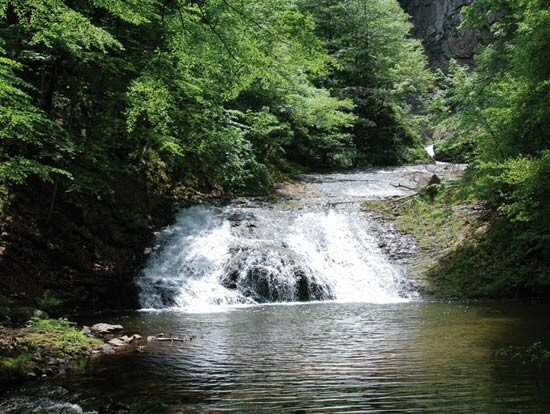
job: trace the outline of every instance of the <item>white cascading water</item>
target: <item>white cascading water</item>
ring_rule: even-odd
[[[331,300],[350,302],[390,303],[411,300],[416,294],[402,267],[389,259],[379,238],[384,229],[371,230],[378,225],[361,211],[359,202],[366,197],[373,198],[404,195],[436,173],[441,177],[453,177],[459,171],[443,165],[371,170],[353,173],[303,176],[304,186],[315,195],[282,199],[279,203],[250,200],[223,207],[207,206],[195,206],[181,211],[176,223],[158,234],[157,242],[148,264],[137,280],[142,307],[148,309],[176,308],[191,311],[208,311],[221,306],[262,303]]]
[[[175,225],[169,227],[159,234],[157,250],[138,281],[141,291],[141,303],[144,308],[160,308],[173,307],[199,311],[209,309],[214,305],[250,304],[260,302],[288,302],[312,300],[360,301],[378,303],[405,301],[407,296],[402,268],[389,263],[374,238],[367,233],[367,227],[359,210],[341,212],[333,209],[304,212],[281,211],[256,208],[253,217],[250,211],[235,211],[233,207],[223,208],[197,206],[182,211]],[[234,214],[245,216],[241,221],[235,221]],[[299,283],[304,277],[303,288],[301,293]]]

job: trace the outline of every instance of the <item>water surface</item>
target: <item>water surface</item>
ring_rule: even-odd
[[[80,404],[84,410],[94,410],[111,400],[130,406],[132,413],[203,413],[224,412],[247,413],[322,413],[441,412],[464,413],[545,413],[550,405],[550,378],[547,372],[536,367],[493,355],[497,349],[510,346],[526,346],[536,341],[549,341],[548,306],[538,305],[455,304],[437,303],[366,304],[318,303],[297,305],[263,305],[212,313],[147,312],[118,317],[112,320],[144,335],[162,333],[181,336],[195,335],[191,342],[150,344],[143,353],[103,357],[95,360],[86,372],[71,374],[55,382],[72,392],[64,399]]]

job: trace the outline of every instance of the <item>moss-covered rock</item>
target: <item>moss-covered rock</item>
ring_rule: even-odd
[[[102,345],[102,341],[87,334],[65,319],[47,319],[31,318],[24,328],[14,328],[0,327],[0,385],[6,386],[13,385],[28,378],[46,375],[53,375],[65,372],[68,366],[74,362],[87,359],[92,355],[92,351]]]

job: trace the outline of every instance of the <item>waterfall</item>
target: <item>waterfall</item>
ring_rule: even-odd
[[[428,154],[432,160],[435,159],[435,145],[433,144],[431,144],[427,146],[426,145],[425,150]]]
[[[223,306],[289,302],[328,301],[386,303],[406,301],[415,298],[416,294],[401,265],[391,260],[383,249],[387,229],[361,211],[361,201],[368,198],[400,197],[414,192],[414,187],[427,183],[433,174],[450,179],[460,176],[464,166],[440,163],[433,165],[364,170],[340,173],[303,175],[293,194],[282,193],[278,201],[270,202],[253,199],[241,200],[226,206],[196,206],[181,210],[174,224],[159,232],[149,262],[137,279],[142,307],[149,309],[175,308],[196,311],[218,309]]]
[[[158,234],[154,253],[137,281],[141,291],[141,303],[144,308],[179,308],[189,310],[205,310],[220,305],[225,305],[322,300],[355,301],[382,303],[405,301],[411,296],[402,267],[389,263],[374,237],[368,234],[366,219],[357,206],[344,208],[283,209],[260,206],[249,208],[196,206],[181,211],[176,223]]]

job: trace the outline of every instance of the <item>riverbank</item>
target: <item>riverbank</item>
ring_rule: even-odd
[[[109,354],[131,352],[143,352],[145,341],[141,335],[124,331],[124,326],[99,323],[92,326],[78,326],[64,318],[56,319],[33,317],[22,326],[16,327],[0,326],[0,388],[5,390],[19,385],[29,380],[50,378],[65,374],[68,370],[78,370],[85,369],[91,358]]]
[[[415,237],[416,253],[408,263],[408,268],[422,295],[442,299],[495,299],[548,300],[550,296],[550,285],[548,279],[548,259],[543,257],[530,257],[528,247],[522,243],[522,227],[518,224],[507,221],[491,210],[481,201],[466,194],[463,181],[438,184],[424,187],[418,194],[405,197],[396,197],[383,200],[368,200],[363,203],[363,208],[372,214],[377,214],[381,220],[392,222],[398,232]]]

